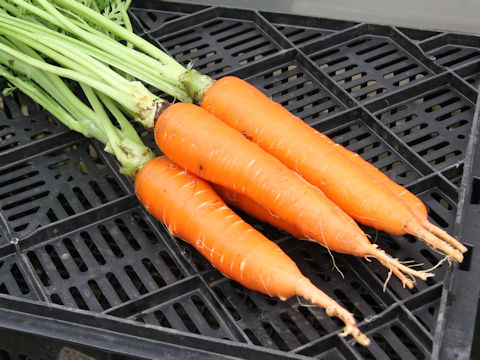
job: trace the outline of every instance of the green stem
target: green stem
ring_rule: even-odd
[[[54,13],[56,17],[35,8],[35,14],[45,20],[51,22],[55,25],[60,25],[64,24],[63,29],[74,33],[92,45],[90,46],[82,42],[47,28],[43,25],[30,23],[26,21],[9,16],[0,14],[1,21],[8,24],[30,30],[31,37],[35,34],[51,35],[50,44],[55,44],[58,37],[63,38],[67,43],[72,43],[86,51],[91,55],[100,59],[122,71],[140,79],[182,101],[187,102],[192,102],[191,98],[183,88],[177,77],[174,82],[170,77],[172,74],[170,66],[166,66],[148,56],[133,49],[128,48],[103,34],[92,33],[81,29],[54,9],[51,9]],[[23,0],[11,0],[31,11],[31,6]]]
[[[143,142],[140,137],[132,125],[119,109],[113,101],[108,97],[102,93],[98,93],[97,95],[112,114],[119,124],[123,133],[130,139],[140,144]]]
[[[185,68],[162,51],[142,38],[75,0],[38,0],[48,11],[39,10],[22,0],[10,0],[21,6],[54,25],[60,25],[63,29],[74,34],[94,46],[117,57],[126,63],[130,63],[132,57],[155,70],[152,75],[148,77],[137,72],[135,76],[155,87],[183,101],[191,102],[191,98],[201,103],[204,94],[213,83],[211,78],[194,70]],[[69,11],[92,23],[101,28],[134,45],[146,53],[144,54],[114,41],[103,33],[99,34],[92,26],[85,23],[76,22],[70,18],[64,16],[48,2],[53,1],[59,6],[63,6],[62,11]]]
[[[51,41],[45,40],[45,38],[16,27],[0,23],[0,33],[17,39],[46,55],[60,64],[71,69],[87,75],[92,74],[113,86],[127,92],[129,82],[106,66],[83,53],[69,43],[58,39]],[[57,52],[62,50],[62,53]]]
[[[133,33],[133,31],[131,23],[130,18],[127,13],[126,9],[130,6],[131,0],[127,0],[123,6],[122,5],[122,0],[116,0],[117,5],[119,6],[121,10],[120,10],[125,29],[130,32]],[[126,46],[130,48],[133,48],[133,44],[129,42],[127,42]]]
[[[177,88],[164,81],[150,64],[145,64],[133,57],[127,56],[128,61],[119,60],[118,57],[103,51],[94,46],[49,29],[42,25],[33,24],[23,20],[0,14],[0,23],[16,27],[11,31],[21,32],[25,36],[38,41],[41,39],[42,43],[48,46],[54,46],[61,51],[67,47],[72,48],[72,46],[77,47],[70,52],[66,52],[73,60],[77,60],[77,56],[73,56],[72,52],[82,51],[88,55],[114,67],[143,81],[179,99],[184,102],[193,102],[185,91]],[[99,70],[94,68],[94,71]]]
[[[120,140],[120,136],[118,134],[116,129],[111,122],[108,116],[95,93],[92,88],[87,85],[80,83],[80,85],[94,111],[100,119],[103,131],[106,135],[108,140],[107,145],[109,145],[115,149]]]
[[[65,6],[66,8],[82,15],[89,20],[100,25],[103,28],[111,32],[149,54],[154,53],[154,60],[137,51],[136,56],[141,57],[153,66],[158,67],[157,59],[163,66],[160,75],[169,83],[178,87],[182,87],[179,78],[186,70],[169,56],[145,40],[119,25],[113,22],[89,8],[73,0],[68,2],[72,5],[72,8]],[[69,31],[92,43],[92,40],[98,47],[100,39],[92,39],[88,32],[83,31],[61,14],[46,0],[38,0],[46,10],[62,24]],[[129,48],[122,45],[121,53],[124,53]],[[115,42],[108,42],[117,49],[119,44]],[[104,38],[103,41],[109,41]],[[147,48],[150,52],[145,51]]]
[[[68,127],[73,130],[79,132],[88,137],[92,136],[83,130],[85,129],[62,107],[58,103],[39,87],[34,84],[34,83],[26,81],[12,74],[2,65],[0,65],[0,75],[31,98],[40,105],[46,109]]]
[[[153,152],[141,142],[137,136],[131,137],[125,134],[122,137],[118,135],[117,128],[113,126],[108,116],[94,91],[89,86],[81,85],[83,90],[94,110],[101,120],[104,126],[104,130],[108,138],[108,143],[106,144],[105,151],[113,153],[122,165],[120,172],[127,175],[134,177],[144,164],[149,161],[155,156]],[[114,109],[113,114],[117,114],[120,112],[113,103],[109,101],[109,108]],[[116,119],[121,121],[123,119]]]
[[[24,29],[0,23],[0,32],[9,38],[0,37],[0,62],[12,69],[15,75],[0,64],[0,75],[6,78],[9,82],[29,96],[71,129],[90,137],[95,137],[106,145],[106,150],[113,153],[122,165],[120,172],[133,177],[143,165],[155,156],[151,150],[145,146],[131,124],[121,112],[115,102],[102,92],[97,95],[90,85],[112,96],[124,106],[127,106],[127,111],[141,117],[145,111],[150,112],[158,106],[159,99],[137,82],[129,82],[102,64],[90,57],[88,53],[61,38],[57,44],[54,40],[59,40],[46,33],[29,34],[30,27]],[[93,109],[87,106],[74,95],[60,76],[78,81]],[[34,49],[43,53],[70,68],[66,69],[47,63]],[[117,121],[121,128],[115,127],[111,122],[99,99],[99,97]],[[116,89],[111,85],[113,81],[121,89]],[[111,83],[102,85],[101,80],[106,80]],[[141,106],[128,106],[129,103]],[[93,70],[93,65],[100,66]]]
[[[99,131],[95,120],[96,118],[88,107],[75,96],[62,79],[55,75],[50,73],[41,71],[25,63],[18,59],[12,60],[10,55],[0,51],[0,62],[11,68],[17,73],[22,74],[35,82],[42,88],[56,101],[60,104],[75,118],[79,121],[84,128],[82,132],[87,136],[93,136],[98,138]],[[24,44],[18,43],[13,43],[6,39],[0,37],[0,43],[5,44],[11,47],[15,47],[25,53],[42,61],[44,60],[30,48]]]
[[[106,136],[94,126],[83,121],[79,121],[51,96],[40,87],[30,81],[24,80],[12,74],[4,67],[0,65],[0,75],[4,77],[12,84],[48,111],[65,125],[69,128],[82,134],[87,137],[93,137],[103,142],[106,141]]]
[[[146,128],[153,128],[158,107],[164,101],[148,91],[141,83],[135,81],[130,83],[130,89],[127,91],[122,91],[87,75],[73,70],[63,68],[40,61],[24,54],[4,44],[0,44],[0,49],[14,57],[23,61],[43,71],[46,71],[90,86],[101,92],[105,93],[127,109],[137,114],[137,121],[141,122]]]
[[[152,56],[165,65],[171,65],[172,71],[176,72],[178,78],[185,70],[185,68],[179,64],[168,55],[147,41],[119,25],[105,18],[105,17],[80,3],[74,0],[52,0],[60,5],[82,15],[87,19],[97,24],[113,33],[119,37],[131,43],[138,48]]]
[[[95,138],[107,145],[106,150],[114,154],[122,165],[120,172],[135,178],[136,173],[149,161],[155,157],[155,154],[139,140],[138,135],[130,137],[131,134],[126,134],[122,133],[116,128],[112,124],[98,99],[93,91],[90,87],[83,85],[82,88],[91,104],[94,109],[94,113],[102,122],[104,131],[93,135]],[[4,66],[0,65],[0,75],[47,110],[69,128],[80,133],[88,137],[92,136],[82,124],[78,121],[56,101],[32,81],[24,80],[8,71]],[[113,109],[116,106],[110,102],[109,107]],[[113,111],[119,113],[118,108]]]
[[[27,10],[40,18],[45,20],[50,23],[55,24],[55,18],[43,10],[42,10],[36,6],[26,1],[22,0],[8,0],[13,3],[14,3],[24,9]],[[4,6],[5,1],[1,2],[3,8]]]

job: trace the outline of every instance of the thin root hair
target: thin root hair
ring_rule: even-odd
[[[383,286],[383,292],[386,292],[387,283],[388,283],[392,275],[393,271],[391,268],[389,271],[386,279]],[[404,287],[405,285],[402,281],[403,285]]]
[[[343,280],[345,277],[343,273],[338,267],[336,264],[334,257],[326,242],[321,223],[320,225],[320,230],[322,235],[322,239],[327,250],[332,260],[333,266],[332,270],[335,269],[339,272]]]
[[[296,297],[297,299],[298,304],[303,307],[318,307],[317,305],[313,304],[302,303],[302,299],[301,297],[297,295]]]
[[[450,264],[449,265],[451,264],[451,257],[449,255],[445,255],[442,259],[437,262],[437,264],[430,268],[426,270],[424,270],[422,271],[429,272],[433,270],[434,270],[440,266],[446,261]]]

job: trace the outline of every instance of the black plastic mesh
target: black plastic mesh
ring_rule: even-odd
[[[280,48],[254,21],[241,19],[237,20],[233,18],[208,16],[205,20],[187,29],[182,26],[180,31],[170,32],[167,26],[151,34],[169,52],[174,59],[185,65],[193,62],[196,69],[210,76],[218,76],[223,73],[238,67],[253,63],[268,56],[279,52]]]
[[[431,75],[432,73],[426,66],[412,56],[391,38],[369,33],[368,30],[358,35],[356,31],[352,31],[352,36],[335,43],[335,45],[326,47],[322,41],[305,47],[309,57],[322,70],[343,89],[358,101],[363,102],[393,91]]]
[[[127,191],[119,182],[114,172],[118,169],[113,169],[106,165],[102,149],[98,147],[91,141],[77,137],[77,139],[61,146],[56,146],[55,141],[50,142],[51,149],[41,154],[22,160],[18,159],[13,165],[6,166],[0,170],[0,196],[2,200],[1,207],[2,213],[15,236],[19,237],[29,233],[42,226],[99,206],[112,200],[125,195]]]
[[[136,201],[131,181],[118,173],[117,163],[102,151],[101,145],[65,129],[24,96],[2,97],[0,120],[0,296],[32,302],[53,311],[59,304],[69,313],[62,321],[85,325],[84,316],[93,315],[95,327],[115,333],[133,333],[143,338],[204,350],[211,341],[222,343],[209,355],[251,358],[298,358],[302,356],[326,359],[429,359],[438,347],[436,331],[442,331],[449,268],[446,264],[434,270],[435,278],[417,282],[415,290],[405,289],[379,262],[333,253],[337,269],[333,269],[331,254],[319,245],[301,241],[245,215],[245,219],[279,245],[294,259],[301,271],[319,287],[354,314],[361,327],[373,341],[367,349],[337,336],[343,325],[337,318],[329,318],[324,311],[294,297],[284,302],[247,289],[220,274],[189,245],[171,237],[160,223],[147,214]],[[165,2],[135,1],[131,12],[136,31],[163,48],[184,65],[192,61],[195,68],[214,77],[230,74],[241,76],[308,123],[356,153],[419,196],[429,208],[430,220],[451,233],[459,230],[454,222],[464,216],[458,204],[466,185],[473,189],[467,200],[473,206],[480,204],[480,175],[467,181],[462,177],[469,161],[468,140],[477,130],[472,126],[480,71],[477,41],[474,37],[297,16]],[[372,241],[402,261],[420,264],[421,269],[431,268],[443,257],[411,236],[396,237],[364,227]],[[19,333],[0,329],[0,359],[57,359],[63,342],[31,335],[33,344],[52,343],[49,351],[35,353],[31,348],[19,349],[10,340]],[[81,351],[88,358],[131,358],[123,355]],[[151,133],[141,132],[146,144],[155,147]],[[471,257],[460,268],[462,273],[472,272]],[[88,343],[89,331],[77,330],[82,342]],[[465,239],[472,250],[475,246],[474,238]],[[173,331],[179,342],[167,340]],[[105,342],[108,352],[117,352]]]
[[[53,303],[86,310],[102,311],[139,297],[182,279],[186,276],[163,242],[148,225],[142,212],[134,210],[104,221],[99,224],[90,226],[61,238],[29,249],[26,254],[30,264],[39,278],[45,291]]]
[[[457,163],[465,158],[465,151],[468,140],[475,104],[472,103],[450,86],[446,85],[427,92],[411,99],[389,107],[386,111],[379,112],[376,116],[398,136],[414,151],[427,161],[431,165],[440,170],[450,165]]]

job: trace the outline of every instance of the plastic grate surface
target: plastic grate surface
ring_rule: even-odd
[[[21,333],[15,333],[15,338],[7,331],[0,329],[0,360],[44,360],[55,359],[64,360],[68,359],[87,360],[106,360],[107,356],[99,351],[62,342],[51,339],[47,344],[43,344],[41,336],[33,336]],[[19,348],[19,341],[21,341],[21,348]]]
[[[185,274],[170,254],[162,239],[157,236],[149,226],[142,211],[134,210],[104,221],[98,225],[93,225],[64,237],[30,249],[25,254],[43,286],[44,290],[53,303],[86,310],[103,311],[156,290],[184,278]]]
[[[460,67],[474,60],[480,60],[480,50],[477,48],[468,47],[451,45],[446,45],[432,51],[428,53],[435,61],[442,66],[450,68]]]
[[[214,288],[217,295],[251,341],[255,344],[285,351],[289,351],[306,344],[330,333],[341,329],[341,324],[334,318],[330,318],[320,309],[316,307],[311,307],[303,300],[294,297],[284,302],[259,293],[252,292],[228,279],[224,279],[216,284]],[[332,271],[332,265],[330,255],[325,251],[319,251],[318,245],[305,243],[299,245],[297,249],[286,252],[296,262],[302,272],[315,284],[333,296],[359,319],[377,314],[386,309],[393,300],[380,292],[375,292],[364,283],[364,279],[359,279],[347,264],[350,259],[335,255],[336,264],[349,281],[344,281],[338,271]],[[379,281],[376,289],[382,289]],[[375,282],[373,278],[369,280]]]
[[[435,335],[446,311],[442,304],[449,268],[446,264],[434,270],[435,277],[417,283],[414,290],[407,289],[378,262],[333,253],[335,263],[346,279],[333,267],[330,253],[318,244],[296,240],[289,235],[241,213],[246,220],[285,250],[309,279],[354,314],[361,327],[373,341],[369,348],[358,347],[351,339],[337,337],[343,325],[337,319],[295,297],[282,301],[249,290],[218,273],[192,246],[170,236],[162,224],[147,214],[137,203],[130,180],[118,174],[117,164],[96,142],[71,133],[26,98],[16,95],[2,98],[0,110],[0,297],[19,298],[70,311],[64,321],[83,322],[78,314],[91,314],[115,337],[110,321],[118,321],[120,331],[167,345],[165,334],[176,334],[175,346],[184,342],[204,351],[207,339],[221,344],[211,355],[260,358],[243,351],[255,349],[271,359],[303,356],[326,359],[430,359],[438,346]],[[356,153],[420,197],[428,207],[430,220],[451,233],[459,230],[455,224],[467,160],[467,141],[477,131],[471,127],[475,108],[473,100],[480,77],[480,47],[475,37],[271,13],[178,3],[137,0],[130,11],[137,32],[164,48],[177,60],[215,78],[227,74],[241,76],[308,123]],[[83,359],[131,359],[105,343],[106,351],[71,347],[68,342],[26,334],[42,352],[16,346],[13,341],[20,334],[0,327],[0,359],[50,359],[73,355]],[[432,268],[443,257],[411,236],[393,236],[364,227],[372,242],[403,262],[420,264],[420,270]],[[480,203],[480,175],[470,182],[473,190],[469,200],[474,206]],[[155,148],[152,134],[137,128],[146,144]],[[467,260],[459,270],[468,274],[471,264]],[[80,332],[84,345],[91,334]],[[233,343],[240,346],[228,352]]]
[[[331,93],[300,65],[292,61],[272,68],[267,71],[245,79],[261,90],[268,96],[308,123],[313,123],[333,113],[344,109],[346,107],[336,99]]]
[[[164,24],[203,9],[205,6],[189,4],[179,4],[171,2],[164,2],[152,3],[147,0],[137,0],[129,8],[129,14],[133,21],[134,25],[139,26],[138,32],[148,32],[159,28],[164,25]]]
[[[358,101],[363,102],[395,90],[431,75],[431,71],[408,53],[388,37],[365,34],[326,48],[319,46],[312,46],[309,50],[309,56],[318,66],[322,70],[347,92]]]
[[[465,156],[465,150],[471,128],[471,120],[476,106],[450,86],[445,85],[388,108],[388,110],[379,112],[376,116],[398,136],[414,151],[437,170],[439,170],[463,160]]]
[[[419,307],[413,311],[413,313],[417,319],[423,326],[426,330],[433,334],[434,334],[435,330],[436,319],[438,318],[439,313],[440,299],[436,299],[431,301]]]
[[[365,160],[371,163],[388,175],[391,179],[400,184],[404,185],[412,182],[420,178],[421,174],[413,167],[407,163],[390,148],[386,142],[375,134],[358,118],[343,125],[339,125],[337,120],[337,126],[333,129],[325,129],[325,124],[320,124],[316,126],[317,130],[322,131],[334,141],[354,152],[358,154]]]
[[[357,25],[357,23],[330,19],[317,19],[304,16],[292,15],[288,15],[277,13],[262,12],[261,14],[284,36],[295,46],[302,46],[319,40],[325,37]]]
[[[280,24],[274,24],[278,30],[294,44],[294,45],[299,46],[303,45],[306,43],[317,40],[327,35],[334,33],[334,31],[330,30],[318,29],[296,26],[291,26]]]
[[[138,18],[140,23],[145,30],[150,30],[155,29],[161,26],[165,23],[179,18],[185,14],[173,11],[164,11],[152,9],[132,8],[131,12],[134,16]]]
[[[477,89],[480,83],[480,61],[478,61],[471,63],[471,64],[455,70],[455,72],[473,87]]]
[[[177,61],[185,65],[193,61],[195,69],[210,76],[218,76],[224,72],[234,68],[252,63],[279,51],[279,46],[252,21],[244,21],[225,18],[216,18],[204,22],[189,29],[158,37],[153,33],[155,37]]]
[[[441,34],[439,33],[441,32],[424,30],[420,31],[418,29],[406,28],[399,27],[397,29],[407,36],[410,39],[415,42],[419,42]]]
[[[13,165],[0,169],[0,188],[1,210],[12,232],[18,237],[23,236],[42,226],[99,206],[119,197],[126,195],[127,191],[120,183],[114,170],[106,165],[104,153],[93,144],[90,140],[79,138],[80,139],[56,148],[52,148],[49,152],[19,161]]]
[[[15,91],[11,96],[4,96],[0,95],[0,157],[4,154],[15,149],[17,147],[24,145],[32,145],[41,140],[54,134],[58,134],[66,131],[65,127],[58,125],[57,121],[50,115],[46,112],[40,109],[31,99]],[[0,81],[0,87],[4,89],[7,85],[3,77]]]
[[[161,305],[157,305],[154,303],[148,308],[142,310],[140,315],[134,315],[135,320],[148,324],[179,330],[195,334],[199,334],[216,338],[232,340],[238,340],[238,336],[232,330],[233,325],[229,324],[228,320],[223,314],[218,312],[219,305],[214,299],[207,288],[198,284],[198,279],[192,279],[191,283],[197,282],[197,285],[190,284],[191,287],[197,287],[192,291],[185,294],[185,288],[181,290],[181,294],[173,287],[168,289],[170,295],[168,301],[164,298]],[[175,297],[171,296],[173,292]]]
[[[31,299],[37,299],[28,282],[28,278],[21,266],[14,255],[13,255],[0,259],[0,294],[5,294],[13,296]]]
[[[428,359],[430,350],[426,345],[421,343],[414,332],[404,326],[403,319],[396,319],[391,322],[380,327],[368,334],[372,340],[371,345],[367,348],[363,348],[357,345],[356,346],[357,351],[359,352],[363,359]]]

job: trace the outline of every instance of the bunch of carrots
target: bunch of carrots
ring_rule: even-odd
[[[0,73],[13,85],[30,96],[72,129],[103,142],[106,150],[114,154],[120,162],[122,172],[134,178],[137,197],[149,212],[166,225],[170,233],[190,243],[222,273],[249,288],[284,300],[298,295],[325,309],[328,315],[340,317],[346,325],[342,336],[351,335],[362,345],[369,345],[369,339],[360,332],[352,315],[308,280],[283,250],[245,222],[229,208],[228,204],[282,229],[301,239],[317,242],[329,250],[361,257],[374,257],[411,289],[414,285],[413,276],[425,280],[434,274],[404,265],[370,242],[355,221],[395,235],[412,234],[455,261],[461,262],[467,248],[440,228],[429,222],[426,206],[417,197],[358,156],[312,128],[246,82],[236,77],[226,77],[216,81],[177,63],[166,54],[131,31],[125,6],[116,0],[107,13],[116,15],[113,22],[93,0],[90,7],[74,0],[0,0]],[[127,117],[154,131],[155,142],[166,156],[156,157],[139,139]],[[172,105],[151,93],[142,83],[150,85],[180,100]],[[79,83],[88,103],[82,102],[66,85],[66,81]],[[108,117],[115,117],[117,124],[112,124]]]

